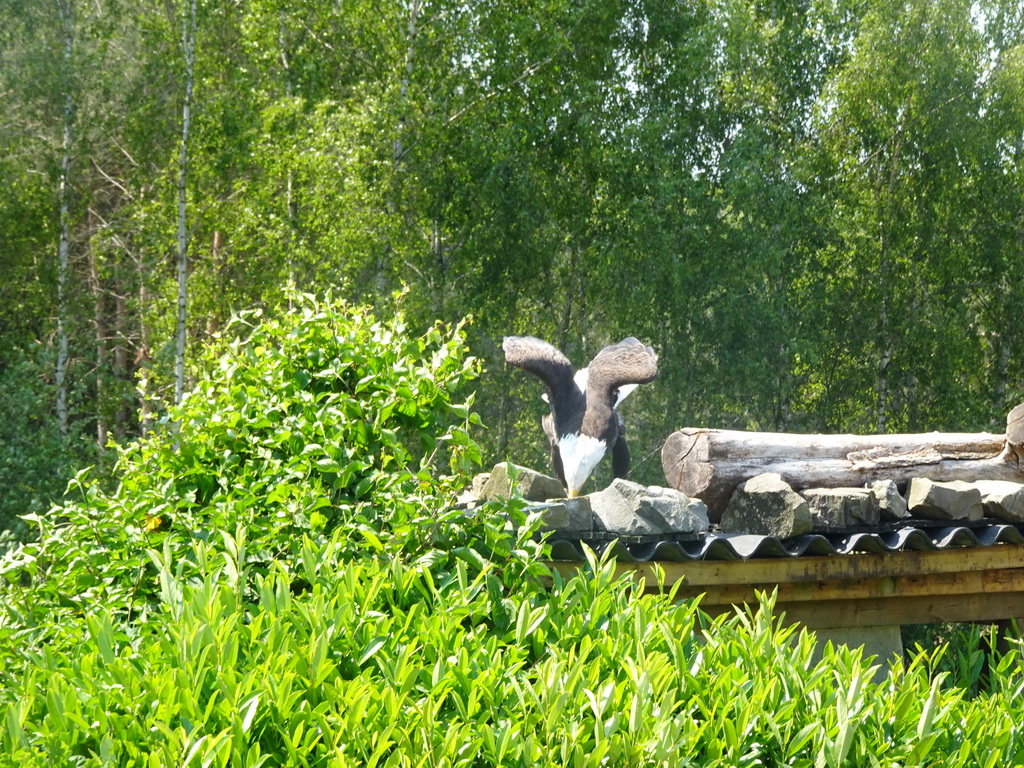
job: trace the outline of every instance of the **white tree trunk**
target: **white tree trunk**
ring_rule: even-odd
[[[69,351],[67,325],[67,292],[69,253],[69,183],[73,136],[72,54],[73,40],[73,30],[71,0],[58,0],[57,6],[63,33],[64,89],[62,162],[59,189],[60,208],[59,221],[60,232],[58,250],[58,266],[57,355],[55,376],[56,390],[56,407],[60,432],[66,438],[68,433],[67,375]]]
[[[128,313],[127,303],[125,295],[118,291],[115,295],[114,337],[117,341],[113,351],[113,369],[115,378],[122,382],[129,379],[128,358],[128,352],[125,343],[128,334],[126,324]],[[126,435],[126,427],[130,418],[130,410],[122,393],[114,410],[114,437],[119,442],[123,442]]]
[[[90,289],[93,299],[93,316],[96,362],[96,435],[97,449],[100,456],[104,453],[108,437],[108,426],[104,401],[105,391],[105,369],[107,362],[107,331],[104,312],[103,292],[99,266],[99,258],[96,247],[90,243],[87,247]],[[89,225],[91,231],[94,223]]]
[[[385,201],[385,208],[390,218],[405,215],[402,210],[400,196],[402,188],[405,184],[406,154],[407,150],[406,139],[409,127],[408,113],[410,108],[409,93],[414,69],[415,47],[423,0],[407,0],[406,5],[408,16],[406,21],[404,66],[401,76],[399,94],[399,113],[392,145],[392,161],[393,179]],[[384,252],[378,256],[376,266],[375,284],[378,297],[386,297],[390,292],[388,273],[389,259],[394,259],[393,246],[389,236]]]
[[[298,208],[295,197],[294,188],[294,167],[290,164],[287,171],[286,180],[286,213],[288,224],[288,282],[287,287],[289,312],[294,311],[294,299],[297,287],[294,256],[297,242],[298,216]],[[285,32],[285,25],[282,17],[279,29],[278,43],[281,49],[280,60],[284,74],[286,98],[290,101],[293,94],[292,79],[289,50]]]
[[[178,195],[178,252],[177,279],[178,285],[175,378],[175,404],[181,403],[184,392],[184,370],[187,312],[187,252],[188,248],[187,217],[187,183],[188,145],[191,105],[194,83],[194,60],[196,29],[196,0],[191,0],[183,20],[183,44],[186,67],[186,76],[181,141],[179,160]]]
[[[418,32],[418,22],[423,0],[411,0],[408,5],[408,15],[406,34],[406,40],[405,65],[400,87],[400,113],[397,128],[397,133],[393,146],[393,162],[397,170],[404,163],[404,135],[407,129],[407,117],[409,90],[414,69],[415,42]]]
[[[138,368],[138,386],[140,430],[143,437],[152,429],[153,419],[152,397],[150,383],[149,354],[149,337],[146,319],[148,304],[148,291],[146,285],[147,273],[144,256],[140,253],[137,265],[139,284],[139,345],[134,363]]]

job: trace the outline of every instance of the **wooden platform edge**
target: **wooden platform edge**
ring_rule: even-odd
[[[990,546],[967,547],[934,551],[899,551],[891,553],[785,557],[730,561],[657,561],[657,567],[663,571],[668,585],[682,578],[688,585],[703,586],[726,584],[758,584],[792,582],[813,582],[989,570],[995,569],[1024,568],[1024,545],[999,544]],[[655,575],[655,561],[631,563],[621,562],[617,564],[617,573],[632,572],[653,583]],[[550,565],[564,574],[577,570],[585,564],[573,561],[552,561]]]
[[[947,622],[987,622],[1024,615],[1024,545],[1000,544],[987,547],[972,547],[932,551],[902,551],[890,553],[727,561],[616,563],[616,575],[628,574],[645,583],[647,592],[658,592],[658,568],[662,571],[666,590],[682,580],[676,591],[679,599],[700,598],[702,609],[712,615],[733,611],[738,606],[758,604],[757,592],[777,590],[776,613],[810,628],[833,628]],[[554,561],[547,564],[565,577],[585,567],[583,562]]]

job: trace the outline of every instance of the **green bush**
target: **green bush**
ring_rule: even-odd
[[[471,537],[462,527],[445,525],[433,506],[453,500],[462,467],[480,455],[467,430],[475,420],[465,386],[479,374],[476,361],[467,356],[460,329],[433,328],[419,338],[407,338],[400,319],[384,324],[354,308],[305,298],[299,310],[280,320],[262,319],[257,312],[238,318],[225,334],[232,340],[210,351],[200,383],[159,432],[122,450],[114,472],[120,483],[109,493],[85,471],[71,481],[63,505],[46,514],[25,516],[38,530],[38,540],[8,557],[1,568],[8,581],[23,585],[9,597],[8,616],[17,608],[17,623],[0,615],[0,634],[15,626],[31,628],[32,643],[55,643],[70,625],[66,616],[88,615],[101,606],[129,619],[147,610],[156,598],[148,549],[169,546],[174,560],[190,556],[193,545],[245,525],[253,564],[292,563],[304,533],[323,540],[340,527],[346,531],[343,548],[348,558],[368,551],[413,557],[445,538],[464,544]],[[76,629],[71,629],[68,642],[76,642]]]
[[[1009,765],[1022,757],[1019,698],[1024,680],[1008,660],[999,671],[997,691],[972,700],[931,672],[933,659],[924,655],[880,684],[870,682],[874,668],[854,650],[828,649],[821,663],[812,663],[814,639],[774,624],[769,599],[755,615],[706,622],[694,604],[674,605],[664,596],[645,596],[635,584],[613,578],[612,564],[593,560],[586,576],[555,582],[549,591],[505,587],[497,563],[478,569],[461,560],[442,575],[422,563],[343,562],[338,532],[326,545],[304,544],[301,569],[311,588],[297,596],[284,569],[256,577],[258,598],[249,602],[238,588],[245,578],[245,540],[227,536],[218,548],[196,544],[198,580],[187,577],[193,565],[172,564],[156,553],[163,603],[144,636],[135,638],[106,610],[90,618],[77,653],[40,652],[17,686],[19,695],[8,707],[0,748],[18,765],[88,764],[93,765],[555,766],[656,765],[732,766]]]
[[[57,389],[52,382],[54,361],[43,344],[34,344],[25,349],[12,350],[0,366],[0,465],[0,555],[32,533],[21,518],[25,515],[43,513],[61,496],[72,473],[71,466],[81,466],[95,460],[95,442],[86,434],[88,425],[80,421],[72,421],[66,436],[61,434],[53,412]],[[72,405],[82,396],[83,382],[72,379],[68,381]]]
[[[32,519],[40,538],[4,558],[0,572],[0,765],[177,766],[727,766],[1010,765],[1024,758],[1020,698],[1024,682],[1014,653],[1002,658],[989,691],[976,693],[950,681],[941,648],[873,683],[875,667],[857,651],[830,647],[814,662],[814,636],[784,628],[773,618],[770,596],[756,611],[710,621],[693,602],[681,603],[614,575],[614,563],[592,556],[580,576],[564,579],[541,566],[535,526],[516,501],[467,513],[451,509],[476,450],[468,431],[474,420],[464,388],[478,372],[457,329],[436,328],[410,341],[399,319],[385,324],[346,306],[310,300],[280,321],[245,317],[165,432],[124,450],[119,462],[120,487],[108,493],[81,475],[73,485],[73,501]]]

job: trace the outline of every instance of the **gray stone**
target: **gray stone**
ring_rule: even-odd
[[[812,659],[816,662],[820,661],[825,652],[826,644],[830,643],[834,646],[843,645],[851,649],[859,647],[863,649],[863,657],[875,656],[875,668],[872,680],[877,683],[883,683],[890,670],[901,664],[903,657],[903,643],[899,624],[886,626],[863,626],[836,628],[826,628],[816,627],[814,631],[817,641]]]
[[[983,517],[984,511],[981,492],[975,485],[961,481],[935,482],[925,478],[913,478],[910,482],[907,494],[907,502],[910,513],[913,517],[941,520],[979,520]]]
[[[455,505],[455,508],[463,510],[474,510],[480,503],[476,495],[471,490],[466,490],[457,497]]]
[[[553,499],[540,503],[531,503],[528,507],[528,512],[542,511],[544,514],[542,530],[555,530],[569,534],[587,534],[593,532],[593,514],[588,497],[578,497],[573,499]]]
[[[1010,522],[1024,522],[1024,485],[1008,481],[992,480],[981,480],[974,483],[981,493],[986,514]]]
[[[556,530],[565,529],[568,525],[569,517],[567,509],[563,504],[556,502],[533,502],[527,508],[528,514],[540,513],[542,517],[541,530]]]
[[[867,486],[871,492],[879,509],[881,521],[896,521],[910,517],[906,501],[899,492],[896,483],[889,479],[875,481]]]
[[[645,486],[623,479],[615,479],[607,489],[588,495],[592,509],[595,529],[623,535],[657,535],[706,532],[709,527],[706,504],[696,499],[691,499],[681,492],[656,486]]]
[[[863,488],[813,488],[804,490],[801,494],[807,502],[811,514],[813,529],[818,530],[840,530],[858,526],[878,525],[880,517],[880,511],[871,492]]]
[[[812,517],[807,502],[798,494],[776,473],[763,473],[742,483],[735,489],[723,514],[720,525],[723,532],[774,536],[782,539],[809,532],[812,528]]]
[[[594,516],[589,497],[581,496],[573,499],[562,499],[558,501],[566,508],[568,517],[566,529],[581,532],[592,532],[594,528]]]
[[[564,489],[557,479],[544,475],[533,470],[506,462],[495,465],[480,492],[481,500],[488,501],[500,498],[508,498],[517,494],[529,501],[541,501],[564,496]]]
[[[490,471],[474,475],[471,486],[471,492],[473,497],[478,500],[482,499],[483,491],[491,475]]]

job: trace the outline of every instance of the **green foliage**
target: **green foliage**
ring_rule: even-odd
[[[239,317],[194,390],[159,433],[122,451],[117,467],[121,484],[112,492],[79,475],[64,506],[31,518],[41,535],[2,560],[0,590],[0,765],[292,766],[720,766],[1009,765],[1024,759],[1021,701],[1024,677],[1015,652],[1002,657],[987,689],[979,689],[974,653],[950,666],[940,650],[924,652],[876,682],[874,663],[858,651],[828,646],[815,661],[815,638],[776,621],[770,595],[755,609],[710,620],[692,603],[616,573],[616,563],[589,552],[580,573],[566,578],[543,567],[537,525],[516,501],[459,513],[451,505],[476,450],[467,428],[477,422],[461,389],[478,373],[458,329],[434,328],[421,337],[407,336],[400,317],[385,323],[345,304],[303,298],[281,320]]]
[[[454,500],[463,466],[480,456],[466,429],[476,421],[463,387],[477,375],[477,362],[467,356],[460,331],[435,327],[420,337],[407,338],[400,318],[383,324],[359,309],[300,296],[298,309],[283,319],[258,322],[257,314],[242,315],[230,329],[219,358],[211,351],[207,375],[159,432],[122,450],[114,471],[119,483],[111,492],[86,470],[72,480],[64,503],[49,513],[24,516],[38,527],[38,539],[12,554],[2,565],[8,583],[24,584],[5,605],[4,615],[19,625],[17,637],[32,644],[75,642],[76,625],[66,618],[91,615],[101,606],[128,620],[146,611],[157,594],[146,549],[166,546],[177,561],[194,545],[244,524],[255,568],[266,568],[274,561],[294,563],[304,534],[320,541],[343,529],[346,553],[363,552],[367,546],[392,556],[416,558],[443,540],[454,546],[467,543],[468,530],[434,514],[427,500]],[[14,632],[0,616],[0,634]]]
[[[94,446],[83,433],[87,425],[79,422],[73,424],[66,438],[60,434],[56,420],[52,418],[53,400],[52,370],[53,360],[42,345],[34,345],[28,350],[10,354],[5,366],[0,367],[0,412],[5,416],[0,421],[0,497],[0,555],[12,544],[29,536],[32,532],[21,516],[42,514],[61,498],[75,467],[95,459]],[[71,391],[72,402],[81,401],[82,393],[78,382],[74,382]]]
[[[0,118],[0,530],[22,515],[36,536],[0,564],[0,759],[20,764],[404,764],[987,765],[1021,761],[1017,657],[1006,656],[984,687],[974,635],[947,652],[921,650],[907,668],[876,684],[864,659],[839,649],[813,663],[808,639],[774,626],[767,610],[709,624],[697,611],[612,580],[608,563],[543,590],[537,545],[515,504],[470,515],[451,511],[467,465],[482,454],[544,460],[535,385],[500,374],[500,335],[525,332],[550,338],[578,361],[628,334],[658,348],[663,374],[627,404],[638,479],[660,482],[655,453],[668,432],[685,424],[764,429],[851,431],[1002,428],[1006,411],[1024,397],[1020,211],[1024,208],[1024,21],[1018,0],[620,2],[367,3],[200,2],[194,137],[190,153],[189,353],[199,384],[156,434],[119,450],[116,465],[77,474],[56,510],[44,512],[72,474],[106,446],[147,428],[172,382],[174,191],[183,77],[179,23],[173,3],[76,2],[72,59],[64,61],[56,5],[38,0],[0,0],[0,91],[10,103]],[[76,105],[70,182],[71,274],[64,307],[57,308],[55,274],[61,111],[68,92]],[[52,319],[64,310],[71,339],[72,434],[60,437],[52,415]],[[362,309],[304,299],[292,313],[276,307],[283,285],[333,285],[386,317],[398,303],[410,321],[377,322]],[[469,346],[496,370],[480,382],[480,408],[492,429],[474,443]],[[474,313],[471,328],[437,326]],[[222,331],[228,314],[261,306]],[[138,376],[142,400],[124,396]]]
[[[1007,411],[1024,397],[1019,222],[1023,201],[1024,23],[1017,0],[910,0],[906,3],[720,0],[675,4],[613,0],[459,3],[203,1],[200,5],[194,120],[189,159],[189,357],[239,309],[274,306],[285,283],[310,292],[325,284],[382,313],[393,310],[393,290],[409,284],[402,306],[415,332],[473,314],[468,340],[476,354],[498,369],[501,335],[526,332],[548,338],[580,362],[628,334],[643,338],[661,353],[662,375],[627,404],[636,455],[655,452],[667,433],[685,425],[800,431],[1000,430]],[[70,87],[76,104],[70,192],[70,275],[66,295],[72,378],[86,385],[71,420],[91,424],[100,451],[110,435],[123,444],[168,400],[173,377],[176,273],[166,255],[176,247],[175,182],[183,94],[180,14],[165,2],[106,0],[75,6],[73,57],[64,64],[57,7],[42,0],[0,0],[0,90],[11,104],[0,119],[0,243],[0,367],[17,350],[54,336],[61,109]],[[528,390],[499,375],[481,381],[479,408],[492,430],[480,438],[489,459],[543,457],[545,449]],[[639,479],[659,482],[656,460],[637,467]],[[129,384],[142,375],[146,400],[134,399]]]
[[[137,636],[106,609],[89,618],[74,652],[41,649],[13,689],[18,696],[7,704],[0,745],[13,766],[71,762],[161,765],[503,765],[674,765],[719,766],[1007,765],[1024,758],[1019,698],[1024,682],[1014,656],[1003,658],[995,691],[970,699],[935,669],[937,658],[924,654],[880,683],[872,682],[873,666],[856,651],[827,647],[821,662],[813,662],[814,636],[778,626],[767,598],[756,612],[707,622],[694,604],[674,605],[667,596],[643,595],[643,586],[613,577],[614,563],[591,560],[588,572],[541,589],[535,580],[509,582],[506,563],[475,557],[456,558],[447,569],[421,563],[346,560],[340,531],[322,545],[305,540],[299,560],[310,587],[297,596],[283,568],[254,576],[255,594],[247,600],[239,586],[246,577],[244,528],[214,544],[196,543],[191,559],[173,563],[168,553],[151,552],[161,586],[161,605]]]

